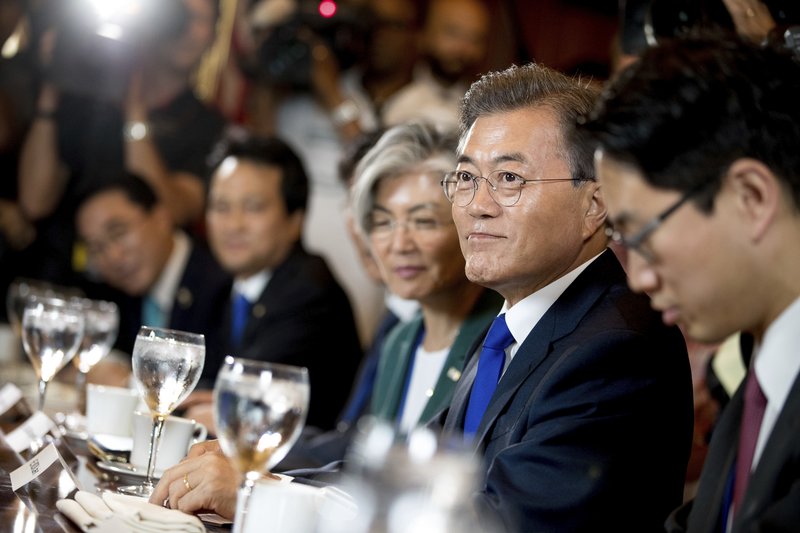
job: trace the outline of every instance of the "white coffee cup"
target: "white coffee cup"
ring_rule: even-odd
[[[132,437],[132,418],[138,404],[140,396],[136,390],[126,388],[106,386],[93,384],[87,384],[86,414],[87,424],[87,430],[90,435],[111,435],[123,437]]]
[[[320,508],[323,502],[323,495],[319,488],[297,483],[280,482],[268,480],[256,483],[247,504],[247,511],[242,533],[259,533],[264,530],[264,524],[269,524],[270,530],[286,533],[315,533],[318,524]],[[242,516],[241,509],[237,509],[237,518]]]
[[[207,435],[207,430],[206,426],[193,420],[170,415],[165,421],[163,427],[156,459],[155,471],[159,473],[176,464],[184,457],[192,444],[205,440]],[[149,412],[137,411],[133,417],[133,445],[130,457],[130,464],[143,473],[147,467],[151,433],[153,425],[152,418]]]

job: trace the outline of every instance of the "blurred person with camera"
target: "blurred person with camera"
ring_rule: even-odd
[[[670,39],[702,31],[724,32],[732,37],[736,35],[757,44],[770,42],[787,44],[800,52],[800,4],[794,0],[716,0],[700,2],[693,0],[619,0],[620,29],[613,61],[613,69],[616,73],[635,61],[646,48]]]
[[[485,59],[490,27],[490,13],[483,0],[432,0],[428,7],[420,39],[420,58],[415,67],[413,81],[398,91],[382,111],[385,124],[393,125],[413,120],[427,120],[443,127],[456,127],[458,123],[458,112],[461,101],[480,64]]]
[[[275,134],[287,141],[302,159],[312,183],[304,240],[309,249],[324,256],[347,292],[353,305],[362,342],[367,345],[377,326],[383,304],[383,290],[363,273],[356,248],[349,242],[343,209],[347,202],[347,190],[338,178],[336,168],[345,151],[345,146],[363,131],[368,132],[379,126],[381,109],[397,91],[411,81],[421,20],[424,15],[420,0],[369,0],[360,10],[352,3],[340,2],[335,15],[327,20],[316,11],[317,2],[281,0],[268,0],[254,3],[246,12],[248,31],[252,37],[241,47],[246,51],[240,61],[252,84],[246,124],[258,133]]]
[[[222,118],[196,98],[189,83],[192,75],[213,39],[218,8],[216,0],[168,0],[146,3],[148,18],[137,19],[130,12],[91,29],[85,24],[95,20],[85,4],[75,1],[51,6],[52,26],[43,34],[40,54],[44,72],[35,115],[22,148],[18,178],[20,205],[29,219],[37,222],[49,248],[45,254],[47,262],[60,262],[59,271],[67,274],[72,266],[72,218],[77,200],[112,175],[120,175],[124,169],[145,179],[156,193],[174,224],[187,227],[197,222],[203,210],[206,155],[224,125]],[[68,10],[83,8],[79,15]]]

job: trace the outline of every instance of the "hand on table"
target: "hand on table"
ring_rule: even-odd
[[[237,492],[241,482],[241,476],[222,453],[216,441],[207,441],[193,446],[184,460],[164,472],[150,499],[151,503],[161,505],[167,503],[170,508],[177,509],[187,513],[213,512],[225,518],[231,519],[235,516]]]

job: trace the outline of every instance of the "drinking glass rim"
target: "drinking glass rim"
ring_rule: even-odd
[[[235,363],[239,363],[245,366],[259,368],[263,370],[281,370],[289,372],[298,372],[305,375],[308,375],[308,371],[307,367],[267,361],[256,360],[226,355],[223,362],[222,368],[229,368],[233,367]]]
[[[157,327],[145,326],[140,326],[140,327],[137,333],[137,337],[149,337],[149,332],[154,332],[157,338],[164,338],[165,336],[169,336],[180,342],[185,342],[189,339],[194,338],[205,342],[204,334],[200,333],[188,332],[188,331]]]

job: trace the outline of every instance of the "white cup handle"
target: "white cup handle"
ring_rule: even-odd
[[[207,428],[204,424],[195,421],[195,428],[192,443],[196,443],[205,441],[208,434]]]

